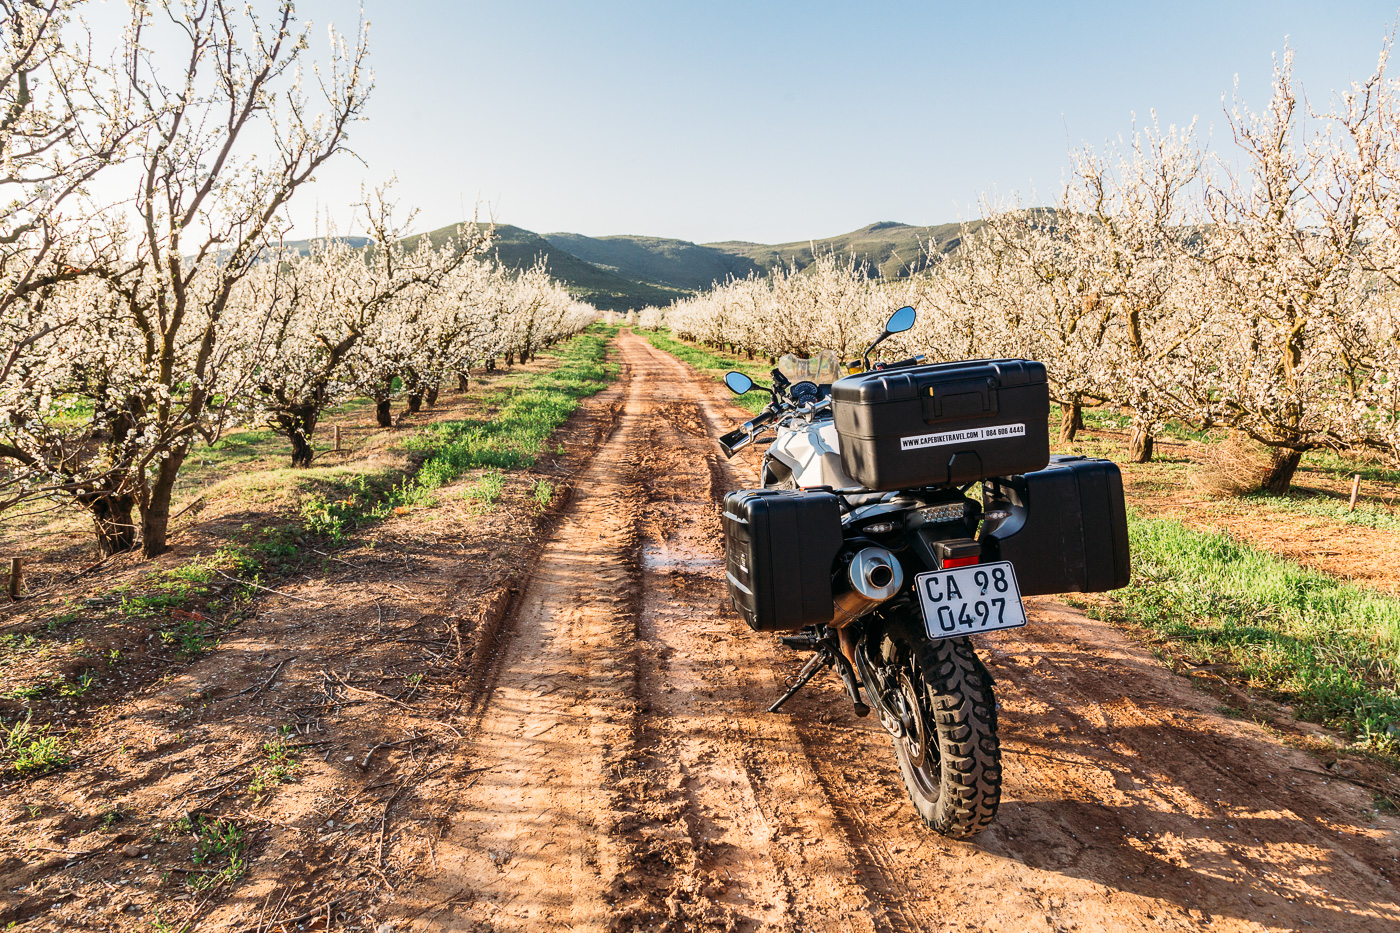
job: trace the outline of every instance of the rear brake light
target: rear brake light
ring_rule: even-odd
[[[942,561],[942,569],[950,569],[977,564],[979,561],[979,556],[973,555],[971,556],[952,558],[947,558]]]

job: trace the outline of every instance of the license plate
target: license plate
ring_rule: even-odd
[[[927,632],[931,639],[958,637],[1002,629],[1024,626],[1027,621],[1012,566],[1009,562],[997,562],[917,574],[915,580]]]

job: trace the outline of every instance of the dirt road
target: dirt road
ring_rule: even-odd
[[[952,842],[927,832],[906,801],[888,740],[875,722],[856,718],[834,680],[815,683],[777,716],[763,711],[802,660],[744,626],[725,604],[717,504],[726,490],[754,483],[753,461],[724,463],[711,439],[734,422],[739,411],[675,360],[625,331],[618,341],[627,367],[621,423],[593,459],[507,622],[465,735],[470,768],[451,789],[435,851],[393,902],[398,918],[421,930],[673,929],[874,930],[1399,930],[1397,819],[1375,813],[1371,796],[1253,725],[1214,712],[1215,703],[1112,629],[1052,603],[1037,603],[1027,629],[983,638],[978,645],[998,681],[1006,782],[998,824],[969,842]]]

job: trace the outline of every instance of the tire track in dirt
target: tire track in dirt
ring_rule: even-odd
[[[657,396],[673,400],[654,410],[643,479],[648,501],[641,554],[643,589],[639,620],[642,721],[635,785],[660,813],[675,813],[681,832],[653,823],[642,833],[641,848],[665,853],[663,869],[637,881],[652,891],[657,910],[675,928],[863,931],[878,928],[852,858],[830,816],[799,744],[785,721],[763,717],[762,707],[774,693],[767,647],[757,652],[730,615],[720,616],[723,576],[717,491],[730,482],[714,453],[709,426],[693,396],[693,376],[635,337],[622,345],[634,368],[655,374]]]
[[[577,481],[578,493],[565,511],[496,644],[496,656],[471,735],[472,776],[456,794],[448,828],[437,847],[437,875],[406,899],[437,906],[418,925],[431,929],[541,929],[608,930],[611,881],[621,874],[614,805],[605,778],[630,743],[636,713],[632,607],[636,596],[635,539],[638,508],[627,454],[637,439],[643,382],[631,379],[619,427]]]
[[[743,725],[751,747],[771,746],[782,749],[782,760],[769,762],[761,774],[783,774],[785,784],[800,788],[805,825],[789,834],[802,841],[815,832],[827,844],[839,842],[844,851],[842,876],[859,881],[859,888],[834,907],[838,910],[862,905],[863,921],[882,931],[938,929],[938,916],[924,913],[904,874],[894,869],[885,842],[852,818],[854,811],[868,803],[861,795],[845,799],[831,793],[816,759],[842,752],[839,747],[813,751],[806,746],[794,717],[769,714],[765,709],[785,688],[780,672],[806,660],[779,647],[774,636],[751,632],[729,608],[722,566],[722,540],[718,517],[724,494],[735,488],[757,485],[756,456],[724,462],[719,456],[712,438],[728,430],[738,413],[727,418],[719,413],[733,406],[710,397],[710,387],[677,360],[642,342],[637,349],[668,374],[666,382],[676,387],[674,397],[691,394],[700,429],[685,430],[685,463],[706,462],[710,487],[705,495],[688,501],[689,512],[713,515],[708,547],[715,568],[701,587],[691,586],[688,600],[672,597],[671,613],[710,619],[711,644],[690,644],[692,652],[709,664],[733,655],[739,662],[728,665],[733,683],[723,701],[736,722]],[[650,574],[644,589],[648,606],[663,589]],[[844,694],[834,699],[838,709],[850,709]],[[680,554],[698,550],[693,543],[681,543]],[[773,809],[785,806],[775,788]],[[718,619],[710,607],[718,603]],[[791,796],[792,786],[779,789]]]

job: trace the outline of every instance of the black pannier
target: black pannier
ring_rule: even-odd
[[[994,476],[1033,472],[1048,463],[1048,388],[1043,364],[1025,360],[981,360],[874,371],[837,380],[831,388],[833,414],[840,441],[843,469],[858,482],[873,490],[884,491],[925,486],[961,485]]]
[[[754,631],[782,631],[830,621],[833,616],[832,568],[843,541],[838,498],[830,493],[780,490],[740,490],[725,496],[723,519],[728,587],[735,608]]]
[[[1056,456],[1045,470],[1000,479],[987,485],[984,497],[987,515],[1004,512],[1004,518],[987,518],[980,536],[983,562],[1003,560],[1012,562],[1022,596],[1075,592],[1102,592],[1126,586],[1131,576],[1126,508],[1120,471],[1112,461],[1079,457]]]

